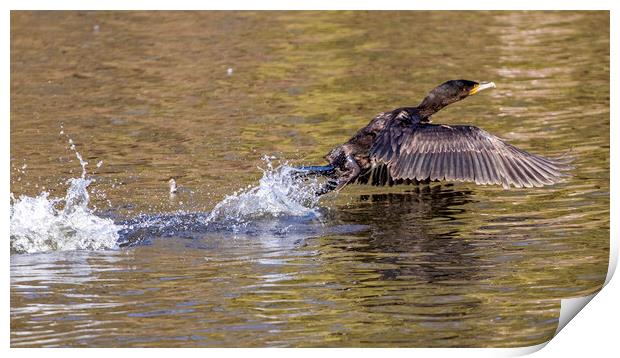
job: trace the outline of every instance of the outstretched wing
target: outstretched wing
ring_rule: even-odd
[[[448,126],[431,124],[408,125],[396,122],[383,130],[377,137],[370,151],[370,156],[377,168],[385,166],[393,180],[434,180],[467,181],[479,184],[500,184],[507,188],[511,185],[518,187],[537,187],[553,184],[561,180],[566,174],[562,172],[570,168],[566,163],[531,154],[513,146],[477,127],[465,125]]]

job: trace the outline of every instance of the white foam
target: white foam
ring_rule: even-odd
[[[49,199],[49,193],[44,192],[36,197],[21,196],[12,203],[10,210],[10,242],[11,252],[18,253],[30,253],[56,250],[60,251],[85,249],[95,250],[116,248],[116,244],[119,237],[118,232],[121,228],[110,219],[97,217],[88,207],[88,195],[86,187],[90,184],[90,180],[78,178],[70,180],[70,186],[64,199]]]
[[[23,195],[16,199],[11,194],[10,221],[10,242],[11,252],[18,253],[30,253],[57,250],[74,250],[85,249],[96,250],[117,248],[118,232],[123,228],[117,225],[110,219],[98,217],[88,206],[90,197],[87,189],[94,179],[87,179],[86,167],[87,163],[77,151],[73,142],[69,137],[70,147],[74,152],[82,168],[81,178],[73,178],[68,181],[69,187],[64,198],[49,198],[49,193],[44,191],[36,197],[32,197]]]
[[[214,222],[226,222],[233,226],[244,227],[253,220],[264,218],[286,216],[304,216],[309,215],[320,216],[317,208],[318,198],[315,194],[319,184],[316,180],[297,180],[291,175],[294,169],[285,163],[273,169],[272,161],[273,157],[264,157],[268,169],[258,168],[263,171],[263,176],[260,180],[258,185],[249,187],[226,197],[215,206],[206,220],[207,224]]]

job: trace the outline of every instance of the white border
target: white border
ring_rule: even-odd
[[[179,9],[208,10],[235,10],[239,9],[256,10],[279,10],[283,9],[296,10],[353,10],[357,9],[374,10],[485,10],[493,9],[502,10],[540,10],[561,9],[584,10],[602,10],[611,9],[612,1],[593,0],[589,1],[567,0],[558,1],[514,0],[498,1],[494,0],[424,1],[388,0],[377,1],[359,0],[321,0],[307,1],[267,0],[258,1],[238,0],[216,1],[180,0],[170,1],[130,1],[126,0],[92,1],[67,0],[59,1],[24,0],[20,1],[9,0],[9,9],[22,10],[37,10],[41,9],[58,10],[64,9],[85,10],[95,9],[102,10],[113,10],[117,9],[134,10],[142,9],[147,10],[175,10]]]
[[[216,10],[239,9],[290,9],[299,10],[310,9],[321,10],[353,9],[386,10],[411,9],[426,10],[473,10],[486,9],[509,10],[546,10],[551,9],[602,10],[611,9],[611,59],[617,58],[618,19],[615,13],[619,7],[620,1],[591,0],[587,1],[564,0],[555,2],[535,0],[505,1],[488,0],[468,1],[403,1],[385,0],[372,2],[368,1],[341,1],[329,0],[305,1],[264,0],[255,2],[236,0],[214,2],[179,0],[165,2],[161,1],[59,1],[6,1],[2,2],[3,48],[8,50],[10,38],[10,10],[61,9],[159,9],[163,10],[184,9],[211,9]],[[615,342],[618,323],[613,320],[618,318],[616,303],[620,301],[620,290],[618,282],[611,282],[601,293],[592,299],[593,304],[588,305],[582,314],[577,316],[574,323],[570,324],[540,352],[538,356],[583,355],[595,352],[611,352],[617,349]],[[10,129],[9,125],[10,109],[10,56],[9,51],[5,51],[2,60],[4,70],[2,85],[2,106],[5,119],[1,121],[4,153],[2,159],[4,197],[8,202],[10,177],[9,173]],[[415,353],[408,349],[389,350],[390,355],[410,357],[412,353],[440,357],[457,355],[463,357],[481,357],[523,354],[542,348],[544,344],[540,346],[520,349],[415,349]],[[10,252],[6,243],[7,262],[2,266],[5,290],[3,317],[5,322],[4,337],[4,350],[9,350],[10,340],[9,268]],[[339,354],[338,350],[299,350],[261,349],[252,350],[251,354],[275,356],[293,354],[303,356],[322,354]],[[618,158],[618,147],[611,142],[611,219],[618,216],[617,191],[613,184],[618,177],[614,158]],[[19,355],[41,354],[69,356],[83,354],[83,350],[51,349],[13,349],[4,354]],[[618,230],[616,223],[612,220],[610,262],[607,283],[611,278],[617,264]],[[618,88],[619,84],[616,68],[612,60],[611,71],[611,119],[615,118]],[[183,354],[195,355],[214,354],[248,354],[248,350],[232,349],[213,349],[208,351],[198,350],[184,350]],[[0,226],[4,231],[4,238],[9,238],[9,205],[5,205],[0,216]],[[156,350],[117,349],[113,354],[160,354],[164,351]],[[364,356],[383,352],[373,349],[350,349],[343,353]],[[616,138],[617,127],[612,119],[611,124],[611,138]],[[88,352],[97,355],[108,355],[107,351],[96,349]]]

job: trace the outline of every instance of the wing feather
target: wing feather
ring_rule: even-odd
[[[413,125],[395,121],[387,126],[377,137],[370,151],[371,160],[384,166],[374,174],[382,179],[369,181],[386,183],[395,180],[449,180],[474,182],[478,184],[500,184],[507,188],[511,186],[520,187],[536,187],[557,183],[563,178],[570,167],[565,161],[558,161],[529,153],[513,146],[477,127],[465,125],[459,126],[448,126],[429,124],[419,124]]]
[[[499,175],[492,159],[491,159],[489,154],[486,148],[482,149],[480,153],[482,158],[484,162],[484,164],[487,170],[488,176],[487,184],[491,184],[496,183],[499,181]]]
[[[470,153],[470,157],[472,160],[474,171],[474,179],[475,183],[481,185],[486,183],[484,179],[482,165],[481,167],[480,160],[481,158],[477,152],[473,152],[475,153]]]
[[[443,169],[446,174],[446,179],[451,181],[456,180],[456,172],[455,167],[456,163],[456,159],[452,152],[446,150],[445,154],[446,156],[445,160],[443,161],[447,164],[445,164]]]
[[[435,159],[432,166],[432,170],[430,179],[433,180],[440,180],[444,178],[441,175],[443,164],[444,153],[443,153],[440,148],[440,152],[435,156]]]

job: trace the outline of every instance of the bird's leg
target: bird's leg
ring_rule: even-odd
[[[315,192],[316,197],[317,196],[321,196],[330,192],[334,190],[338,186],[338,182],[336,179],[330,178],[320,189]]]
[[[351,154],[346,155],[346,161],[344,166],[346,170],[337,178],[330,178],[315,194],[319,196],[323,195],[335,190],[337,193],[345,186],[356,179],[359,175],[361,171],[360,167]]]
[[[354,158],[352,154],[347,154],[346,157],[345,167],[347,170],[338,180],[337,186],[334,190],[339,191],[345,186],[356,179],[359,175],[361,171],[360,167]]]

